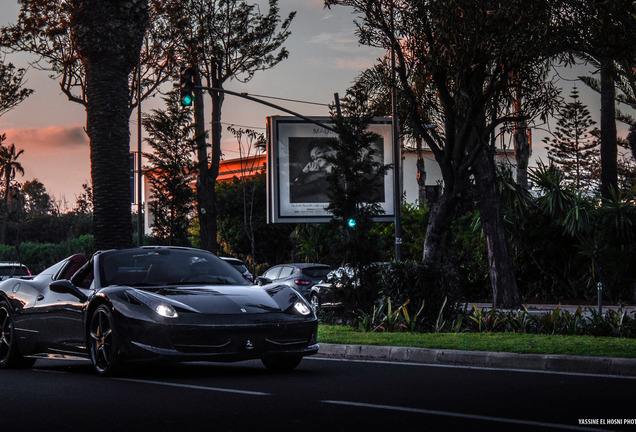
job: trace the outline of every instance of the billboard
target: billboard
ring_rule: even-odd
[[[325,209],[329,204],[328,184],[326,178],[330,168],[328,158],[332,151],[330,141],[338,137],[336,133],[309,121],[293,117],[273,116],[267,118],[267,165],[268,223],[328,222],[333,216]],[[394,216],[393,199],[393,176],[390,170],[383,180],[369,188],[369,201],[378,201],[384,213],[375,218],[376,221],[392,221]],[[375,118],[368,128],[380,136],[376,144],[376,153],[383,164],[393,164],[391,118]],[[333,128],[331,117],[311,117],[309,119]]]

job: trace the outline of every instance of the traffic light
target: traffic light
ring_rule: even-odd
[[[180,73],[180,101],[182,106],[191,106],[194,98],[193,94],[194,86],[194,69],[191,67],[182,67]]]
[[[347,221],[347,226],[352,229],[356,227],[357,221],[356,223],[356,219],[352,218],[348,218]]]

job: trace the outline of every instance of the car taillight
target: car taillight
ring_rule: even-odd
[[[311,284],[311,281],[298,279],[294,281],[297,285],[307,285]]]

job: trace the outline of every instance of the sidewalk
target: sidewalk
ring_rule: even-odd
[[[533,303],[531,304],[527,304],[526,307],[529,313],[537,314],[550,313],[559,308],[563,311],[567,311],[573,314],[580,306],[583,312],[585,312],[590,309],[597,311],[599,306],[590,304],[586,305],[558,304],[537,304]],[[631,304],[629,305],[607,305],[603,304],[602,309],[603,315],[609,310],[616,311],[621,310],[631,315],[632,313],[636,312],[636,305]],[[466,308],[471,309],[475,306],[479,310],[483,309],[486,310],[492,309],[492,303],[477,303],[472,302],[463,304]]]
[[[333,344],[321,343],[317,356],[325,358],[342,358],[360,360],[393,361],[408,362],[436,365],[455,365],[494,368],[535,370],[558,372],[612,375],[632,376],[636,377],[636,358],[621,358],[559,355],[521,354],[516,353],[468,351],[382,346]]]

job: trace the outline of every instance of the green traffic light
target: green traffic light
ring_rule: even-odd
[[[184,106],[191,106],[193,102],[193,96],[189,94],[185,94],[182,98],[181,101],[181,105]]]
[[[352,218],[349,218],[347,221],[347,226],[350,228],[355,228],[356,224],[356,220]]]

